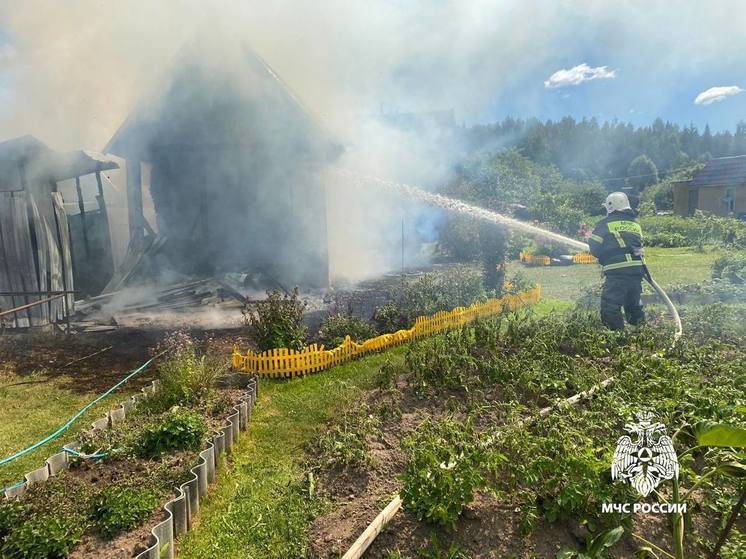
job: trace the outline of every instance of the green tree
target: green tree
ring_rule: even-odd
[[[498,295],[502,291],[505,275],[506,237],[505,231],[502,227],[498,227],[493,224],[484,224],[480,227],[479,236],[483,274],[483,281],[485,289]]]
[[[627,170],[627,174],[626,185],[637,189],[641,191],[647,187],[658,182],[658,170],[654,162],[646,154],[641,154],[632,160]]]

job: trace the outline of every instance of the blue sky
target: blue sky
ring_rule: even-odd
[[[317,113],[332,120],[335,113],[371,114],[383,104],[403,111],[454,109],[458,120],[470,124],[512,117],[617,119],[645,126],[658,117],[685,125],[732,130],[746,114],[746,44],[746,4],[741,0],[710,0],[706,2],[661,0],[386,0],[373,3],[326,0],[319,2],[252,0],[224,0],[206,16],[207,2],[186,0],[179,10],[145,0],[80,0],[72,4],[27,0],[0,4],[0,130],[16,134],[29,132],[77,145],[103,145],[154,77],[159,75],[178,48],[206,26],[208,18],[236,31],[256,49]],[[577,71],[583,64],[589,78],[548,88],[545,84],[557,71]],[[696,96],[714,87],[731,87],[731,95],[709,104],[694,104]]]

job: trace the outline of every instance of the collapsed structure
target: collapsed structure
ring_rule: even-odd
[[[75,291],[83,294],[100,291],[110,278],[113,271],[108,219],[101,181],[101,172],[119,167],[116,163],[92,152],[80,151],[65,153],[54,151],[34,137],[25,136],[0,143],[0,311],[22,307],[27,308],[3,317],[2,325],[13,327],[41,326],[62,320],[73,308]],[[58,183],[75,178],[79,214],[69,217]],[[96,209],[85,208],[80,177],[90,174],[96,174],[98,188]]]
[[[55,152],[32,136],[0,143],[0,312],[38,301],[43,294],[65,297],[12,314],[5,326],[26,327],[58,321],[71,313],[75,298],[111,294],[126,287],[156,284],[166,285],[228,275],[247,278],[253,289],[328,286],[328,269],[325,189],[321,174],[325,165],[339,156],[341,150],[277,74],[253,51],[244,47],[230,54],[231,61],[208,56],[200,49],[184,49],[156,93],[141,101],[104,148],[106,157],[83,151],[65,154]],[[109,155],[125,159],[126,179],[127,247],[123,260],[115,266],[111,236],[122,237],[115,223],[109,221],[101,178],[102,171],[120,167]],[[85,207],[80,176],[95,173],[98,187],[95,208]],[[74,178],[78,202],[65,201],[56,183]],[[152,197],[156,218],[149,222],[143,211],[144,189]],[[201,301],[201,294],[189,294],[192,300]]]
[[[267,285],[322,287],[328,284],[328,271],[325,191],[318,171],[340,151],[298,99],[265,62],[249,48],[242,49],[239,68],[213,60],[205,61],[204,55],[187,50],[182,53],[173,71],[158,94],[141,102],[103,150],[126,159],[130,244],[127,259],[108,290],[117,289],[127,278],[138,274],[157,279],[201,276],[240,271],[262,274]],[[145,168],[149,171],[150,189],[158,222],[149,225],[143,215],[142,187]]]

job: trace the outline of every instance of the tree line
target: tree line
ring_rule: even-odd
[[[640,127],[615,120],[601,123],[595,118],[576,120],[569,116],[557,121],[548,120],[507,118],[501,122],[475,126],[464,130],[467,153],[472,155],[497,151],[506,148],[512,148],[539,165],[553,165],[566,177],[578,180],[601,180],[611,191],[629,183],[644,188],[673,171],[710,158],[746,154],[746,121],[738,122],[734,133],[728,130],[712,133],[708,124],[702,131],[692,124],[684,127],[658,118],[651,125]]]

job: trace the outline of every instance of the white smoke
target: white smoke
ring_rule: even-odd
[[[156,94],[165,71],[185,44],[203,41],[207,52],[214,52],[214,65],[231,63],[214,44],[245,42],[257,51],[348,149],[341,164],[389,179],[433,186],[443,179],[460,154],[445,150],[436,132],[404,133],[382,125],[377,115],[382,105],[408,113],[454,109],[457,123],[478,123],[488,115],[503,115],[499,100],[528,77],[543,76],[520,96],[525,117],[540,108],[544,77],[557,68],[568,68],[587,57],[578,48],[603,49],[610,57],[595,57],[610,66],[588,69],[582,76],[610,77],[618,68],[620,76],[603,93],[611,106],[634,95],[645,95],[645,109],[651,114],[681,93],[664,85],[702,65],[727,66],[727,53],[740,52],[746,40],[742,30],[746,14],[737,0],[716,0],[673,10],[666,0],[624,2],[585,0],[570,3],[553,0],[393,1],[372,2],[277,0],[167,1],[121,0],[28,0],[0,3],[0,140],[31,133],[58,149],[102,148],[140,100]],[[421,211],[375,195],[361,200],[339,184],[330,207],[333,266],[343,274],[365,275],[397,264],[401,219],[410,222],[423,218]],[[656,87],[622,86],[622,77],[652,76]],[[681,29],[698,29],[682,41]],[[352,258],[349,246],[358,247]]]

